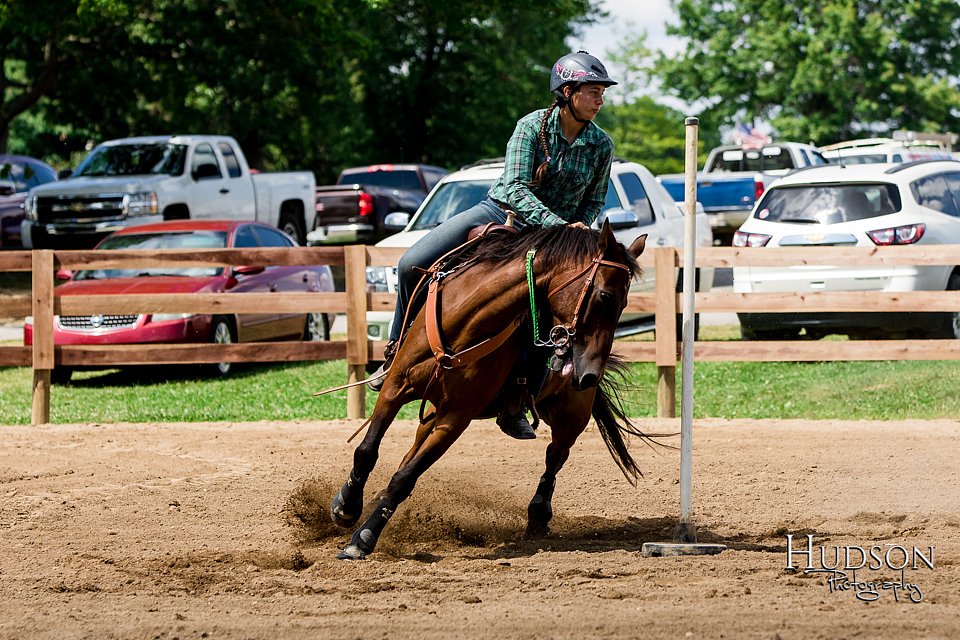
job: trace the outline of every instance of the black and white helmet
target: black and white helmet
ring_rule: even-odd
[[[610,86],[619,84],[610,78],[603,63],[598,59],[584,51],[579,51],[576,53],[568,54],[558,59],[553,67],[550,82],[550,91],[562,97],[563,96],[562,87],[568,84],[573,84],[574,89],[581,84],[589,83]]]

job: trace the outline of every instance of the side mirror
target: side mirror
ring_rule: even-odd
[[[212,163],[205,163],[200,165],[193,171],[192,176],[194,180],[198,180],[216,177],[218,178],[221,176],[220,171],[217,165]]]
[[[241,265],[233,268],[233,275],[253,275],[261,273],[265,271],[265,267],[261,265]]]
[[[393,212],[386,215],[384,219],[384,227],[387,231],[396,232],[402,231],[408,224],[410,220],[410,215],[405,212]]]
[[[62,169],[57,174],[58,179],[60,180],[68,178],[73,175],[73,171],[70,169]]]
[[[639,224],[639,217],[635,211],[618,208],[613,208],[599,214],[595,224],[599,228],[605,221],[610,224],[611,229],[621,229],[634,227]]]

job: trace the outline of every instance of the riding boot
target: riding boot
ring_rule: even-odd
[[[398,342],[391,340],[385,345],[384,354],[385,359],[379,368],[375,371],[367,385],[372,391],[379,392],[382,388],[393,359],[398,349]]]
[[[526,392],[526,380],[521,378],[504,386],[505,395],[504,406],[496,421],[501,430],[506,434],[514,438],[523,440],[536,438],[536,433],[526,416],[526,409],[524,403]]]

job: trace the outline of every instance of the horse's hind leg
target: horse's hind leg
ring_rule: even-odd
[[[363,559],[373,551],[384,528],[399,505],[410,496],[420,476],[449,449],[469,424],[469,418],[454,418],[448,415],[444,420],[434,416],[432,428],[429,423],[420,426],[417,436],[417,442],[408,454],[388,485],[371,516],[358,527],[351,538],[350,542],[338,556],[339,559]]]
[[[354,452],[353,466],[345,483],[333,499],[331,506],[331,517],[334,523],[342,527],[353,526],[363,511],[363,494],[365,484],[375,466],[379,456],[379,448],[386,431],[396,416],[403,403],[398,399],[389,399],[384,396],[379,398],[374,410],[369,427],[363,439]]]

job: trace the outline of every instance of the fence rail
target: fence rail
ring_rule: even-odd
[[[30,366],[33,370],[32,423],[50,422],[51,371],[56,367],[233,362],[271,362],[346,359],[348,383],[362,380],[369,360],[381,359],[385,342],[367,340],[366,311],[394,309],[395,294],[366,292],[366,266],[394,266],[404,250],[355,245],[344,247],[178,251],[16,251],[0,253],[0,272],[32,272],[32,294],[2,297],[7,315],[33,315],[34,335],[33,346],[0,346],[0,366]],[[240,314],[261,312],[264,307],[287,313],[326,312],[347,315],[347,338],[323,343],[166,344],[162,345],[54,345],[53,328],[55,315],[166,313]],[[58,296],[53,286],[58,269],[80,269],[264,265],[302,266],[316,264],[343,265],[345,291],[330,293],[207,294]],[[715,292],[696,293],[696,312],[949,312],[960,310],[960,291],[751,293]],[[695,342],[695,359],[706,361],[960,360],[960,341],[954,340]],[[916,247],[850,248],[785,248],[773,249],[707,248],[697,250],[696,267],[801,266],[960,265],[960,244]],[[679,349],[675,334],[680,295],[674,278],[657,278],[655,292],[631,295],[626,312],[655,314],[656,339],[652,342],[617,341],[615,348],[627,361],[656,363],[658,370],[658,416],[675,417],[676,387],[675,378]],[[641,266],[659,273],[673,273],[683,260],[683,253],[673,248],[657,248],[641,256]],[[364,417],[365,390],[362,385],[347,390],[347,416],[353,418]]]

